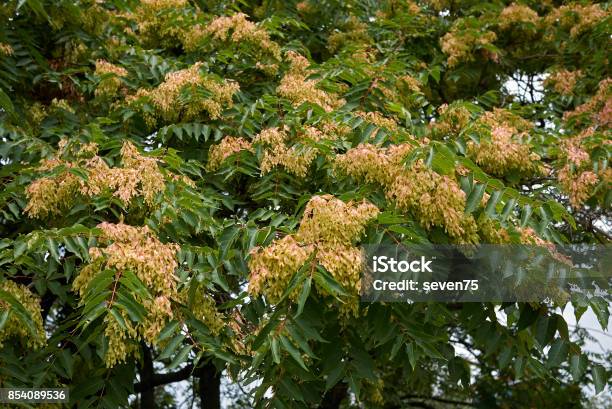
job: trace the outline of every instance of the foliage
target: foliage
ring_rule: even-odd
[[[194,377],[205,407],[216,407],[208,388],[219,384],[220,372],[246,386],[256,407],[425,406],[428,399],[460,399],[476,407],[525,406],[521,396],[539,391],[553,408],[585,405],[582,384],[603,391],[610,373],[609,361],[585,353],[558,311],[570,300],[558,299],[543,304],[359,304],[359,244],[394,243],[609,243],[612,171],[609,166],[612,82],[609,77],[610,10],[606,3],[436,1],[352,1],[12,0],[0,4],[0,273],[0,387],[71,387],[70,404],[80,408],[128,406],[129,397],[139,392],[141,408],[169,398],[153,387]],[[607,299],[572,298],[578,316],[591,308],[605,329],[610,314]],[[469,359],[456,351],[460,343],[475,355]]]

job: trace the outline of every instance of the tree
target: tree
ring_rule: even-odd
[[[252,387],[246,392],[257,407],[440,407],[443,403],[492,408],[507,400],[514,407],[526,406],[524,395],[584,406],[583,385],[592,384],[598,393],[605,388],[610,370],[607,360],[585,354],[557,310],[571,300],[561,298],[547,303],[393,304],[359,303],[361,243],[527,244],[610,243],[611,171],[609,167],[612,83],[609,77],[610,12],[608,3],[433,1],[364,1],[40,0],[10,1],[0,4],[0,173],[2,188],[0,195],[0,386],[5,387],[70,387],[70,404],[78,408],[171,405],[161,387],[188,379],[203,408],[218,408],[222,376]],[[601,297],[571,299],[578,315],[591,308],[605,329],[609,316],[609,300]],[[475,356],[468,358],[454,351],[460,343]]]

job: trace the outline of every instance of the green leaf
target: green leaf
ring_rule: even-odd
[[[569,350],[569,345],[565,340],[557,339],[552,345],[548,353],[547,367],[552,368],[559,366],[566,358]]]
[[[298,317],[303,312],[304,306],[308,297],[310,293],[311,287],[312,277],[308,277],[304,282],[303,286],[298,299],[298,308],[295,317]]]
[[[532,207],[528,204],[523,207],[523,209],[521,215],[520,225],[521,227],[525,227],[532,213]]]
[[[0,332],[8,320],[10,312],[10,309],[6,309],[1,312],[0,313]]]
[[[479,205],[481,201],[484,194],[486,188],[486,184],[475,184],[467,199],[466,204],[465,213],[468,214],[473,212]]]
[[[335,386],[338,382],[343,376],[346,368],[344,363],[340,363],[334,366],[332,370],[327,376],[325,382],[325,390],[328,391]]]
[[[31,315],[15,297],[11,294],[5,291],[0,289],[0,299],[5,301],[12,307],[11,311],[18,315],[20,317],[20,321],[26,328],[31,335],[35,337],[38,335],[37,330],[34,324],[33,319]]]
[[[502,195],[502,192],[498,190],[495,190],[491,195],[486,205],[485,212],[489,217],[493,216],[495,214],[496,206],[500,199]]]
[[[10,97],[0,88],[0,108],[4,109],[6,112],[13,113],[14,111],[14,107]]]
[[[50,253],[53,257],[58,263],[62,263],[61,262],[58,250],[58,243],[52,238],[47,238],[47,247]]]
[[[513,197],[512,199],[508,200],[505,205],[502,211],[501,218],[503,221],[507,218],[514,208],[516,201]]]
[[[276,364],[280,364],[281,359],[280,354],[280,350],[278,340],[278,338],[274,337],[271,341],[271,348],[273,360]]]
[[[192,349],[194,345],[186,345],[179,351],[167,367],[168,371],[176,368],[177,367],[187,359],[188,355]]]
[[[18,259],[22,254],[24,254],[28,247],[26,242],[24,241],[16,241],[14,245],[14,256],[13,254],[14,259]]]
[[[575,382],[579,382],[580,379],[585,372],[587,368],[588,364],[588,358],[583,354],[573,354],[570,359],[570,372],[574,381]]]
[[[589,304],[591,308],[595,314],[601,326],[601,328],[605,330],[608,326],[609,318],[610,317],[609,304],[603,297],[596,296],[589,299]]]
[[[179,334],[172,338],[161,353],[158,358],[160,360],[166,359],[173,355],[175,351],[185,338],[185,334]]]
[[[304,370],[308,371],[308,369],[305,364],[298,349],[296,349],[290,341],[283,335],[280,336],[280,341],[283,348],[285,350],[290,354],[293,358]]]
[[[162,330],[159,334],[157,340],[159,342],[169,337],[174,334],[176,330],[179,326],[180,322],[176,320],[173,320],[168,323]]]
[[[603,366],[596,364],[598,365],[593,365],[592,370],[592,376],[596,394],[598,394],[603,391],[606,386],[608,379],[606,370]]]
[[[115,308],[110,308],[109,312],[120,326],[123,330],[127,331],[128,329],[126,323],[124,319],[121,315]]]
[[[320,286],[327,292],[338,299],[338,295],[344,296],[348,295],[341,285],[334,280],[324,269],[317,265],[317,270],[314,275],[315,282]]]
[[[406,352],[408,356],[409,362],[413,370],[416,369],[417,357],[417,352],[416,347],[414,343],[408,343],[406,346]]]

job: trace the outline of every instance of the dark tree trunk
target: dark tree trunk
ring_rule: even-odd
[[[198,382],[199,395],[202,409],[220,409],[220,388],[221,374],[211,361],[198,367],[195,372],[195,376],[199,377]]]
[[[153,362],[150,349],[142,342],[143,358],[143,362],[140,368],[141,385],[143,386],[140,395],[140,408],[145,409],[155,409],[156,405],[154,393],[154,386],[152,385],[153,369]]]
[[[323,396],[323,399],[318,409],[337,409],[346,397],[348,388],[346,383],[338,383]]]

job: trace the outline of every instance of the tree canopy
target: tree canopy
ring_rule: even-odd
[[[543,303],[359,303],[361,245],[386,243],[491,244],[610,244],[612,87],[609,69],[611,26],[609,3],[548,1],[476,1],[262,0],[8,0],[0,8],[0,387],[68,387],[73,407],[174,407],[181,398],[162,386],[190,379],[184,396],[199,396],[202,408],[219,408],[221,378],[242,386],[246,406],[320,408],[478,407],[484,408],[585,408],[585,389],[604,390],[610,374],[609,357],[588,354],[559,311],[571,302],[578,318],[590,308],[605,329],[610,315],[606,297],[559,297]]]

